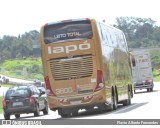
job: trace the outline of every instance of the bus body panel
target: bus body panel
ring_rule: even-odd
[[[103,73],[105,80],[106,86],[109,86],[111,89],[111,86],[115,86],[117,87],[118,99],[120,102],[128,97],[127,91],[128,93],[127,86],[129,84],[131,84],[131,70],[129,64],[129,58],[127,42],[126,43],[125,37],[122,31],[119,30],[110,26],[107,26],[101,23],[101,25],[99,22],[99,31],[104,31],[103,32],[103,35],[99,35],[101,36],[102,57],[103,55],[102,63],[103,63],[101,67],[103,67]],[[106,95],[109,97],[111,96],[109,90]],[[98,32],[100,33],[102,32]],[[101,27],[101,30],[100,29]]]

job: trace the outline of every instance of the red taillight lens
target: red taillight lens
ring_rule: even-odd
[[[32,95],[30,98],[30,104],[34,104],[35,102],[34,101],[34,97]]]
[[[63,22],[72,22],[72,20],[62,20],[64,21],[60,21]]]
[[[3,107],[6,107],[6,100],[4,99],[3,98],[2,103]]]
[[[52,90],[50,84],[49,77],[47,75],[45,78],[46,87],[46,91],[48,96],[55,96],[55,95]]]
[[[97,70],[97,85],[95,91],[97,91],[103,88],[104,86],[103,79],[102,70]]]
[[[103,78],[102,71],[101,70],[97,70],[97,83],[102,83],[103,82]]]

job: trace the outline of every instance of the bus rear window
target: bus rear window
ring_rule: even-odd
[[[70,22],[66,22],[55,24],[49,25],[44,27],[44,42],[47,44],[52,43],[56,43],[60,41],[71,40],[71,39],[74,40],[87,39],[91,39],[93,35],[90,21],[88,20],[84,21],[78,21]]]

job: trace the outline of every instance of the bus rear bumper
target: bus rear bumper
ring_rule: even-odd
[[[101,106],[102,104],[106,103],[106,96],[105,89],[98,91],[94,93],[90,94],[81,95],[64,97],[50,97],[52,96],[47,97],[48,102],[49,106],[50,109],[54,111],[59,109],[62,108],[66,108],[70,109],[68,108],[84,109]]]

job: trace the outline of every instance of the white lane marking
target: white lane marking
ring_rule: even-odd
[[[126,107],[116,111],[109,114],[114,114],[128,109],[139,105],[140,104],[134,104],[136,105],[128,106],[126,109]]]

